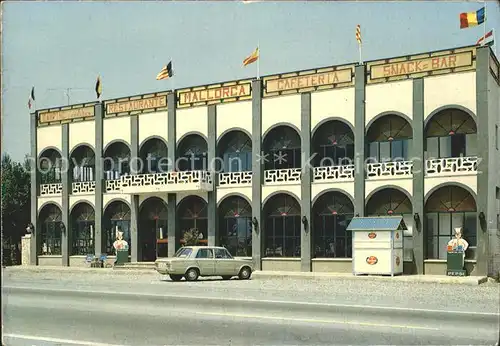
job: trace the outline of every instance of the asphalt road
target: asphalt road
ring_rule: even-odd
[[[3,327],[4,343],[9,346],[24,345],[258,345],[421,344],[449,345],[454,344],[494,345],[499,336],[499,286],[461,286],[424,284],[400,284],[338,280],[310,280],[288,279],[239,281],[203,280],[195,283],[163,281],[156,275],[124,275],[80,273],[11,273],[7,270],[3,277]]]

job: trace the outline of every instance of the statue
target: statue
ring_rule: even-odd
[[[462,238],[462,232],[461,227],[457,227],[456,229],[455,227],[455,238],[451,239],[448,243],[448,251],[452,251],[461,252],[465,253],[469,245],[467,241],[466,240]]]
[[[122,250],[128,250],[128,248],[129,246],[127,241],[123,239],[123,232],[119,231],[118,230],[115,242],[113,244],[115,251]]]

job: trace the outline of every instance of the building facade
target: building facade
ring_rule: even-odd
[[[470,46],[436,52],[266,76],[252,80],[242,80],[37,111],[31,115],[31,152],[39,167],[32,175],[32,219],[34,234],[31,250],[32,265],[83,265],[86,254],[113,254],[112,244],[119,229],[130,244],[131,263],[153,261],[158,257],[172,256],[183,243],[183,232],[196,227],[201,233],[201,243],[226,246],[234,256],[253,258],[257,269],[272,270],[352,272],[351,234],[345,230],[352,216],[403,215],[408,230],[404,233],[404,269],[406,273],[445,274],[446,242],[451,239],[454,227],[463,227],[464,237],[470,245],[466,258],[466,267],[472,275],[483,275],[498,269],[500,252],[500,153],[499,149],[500,99],[499,63],[489,47]]]

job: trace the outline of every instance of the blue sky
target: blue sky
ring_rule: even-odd
[[[459,30],[459,13],[479,9],[483,3],[434,1],[426,2],[327,2],[315,1],[261,2],[246,4],[231,1],[161,2],[26,2],[3,2],[2,79],[2,104],[3,110],[2,149],[18,161],[30,151],[28,96],[34,84],[37,109],[67,105],[66,88],[71,88],[70,103],[95,101],[94,87],[97,74],[101,75],[103,86],[103,100],[112,98],[256,76],[256,64],[242,69],[242,60],[260,43],[261,56],[260,75],[354,62],[358,60],[358,52],[354,34],[356,23],[362,26],[364,60],[370,60],[474,44],[483,33],[483,26]],[[487,28],[500,33],[500,8],[498,0],[487,4]],[[156,81],[155,76],[171,57],[173,61],[175,77],[165,81]]]

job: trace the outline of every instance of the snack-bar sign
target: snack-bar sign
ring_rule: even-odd
[[[266,92],[269,93],[298,89],[323,86],[341,83],[352,82],[352,70],[349,68],[333,71],[305,75],[301,75],[289,77],[267,80],[266,83]]]
[[[420,59],[410,60],[401,62],[377,65],[371,66],[370,73],[371,79],[375,79],[392,77],[413,74],[429,72],[433,71],[463,67],[467,67],[472,65],[472,51],[457,53],[448,55],[431,57]]]
[[[216,101],[233,98],[243,97],[251,95],[251,87],[250,83],[244,83],[246,84],[241,84],[209,88],[197,90],[185,91],[179,92],[179,103],[180,105],[204,102]]]
[[[44,123],[53,122],[83,118],[92,117],[95,115],[94,110],[94,106],[71,109],[55,111],[51,111],[43,112],[39,113],[39,119],[40,123]]]
[[[107,104],[106,107],[106,113],[109,114],[128,112],[139,111],[148,109],[161,108],[167,106],[167,96],[158,96],[156,97],[146,98],[142,99],[125,101]]]

